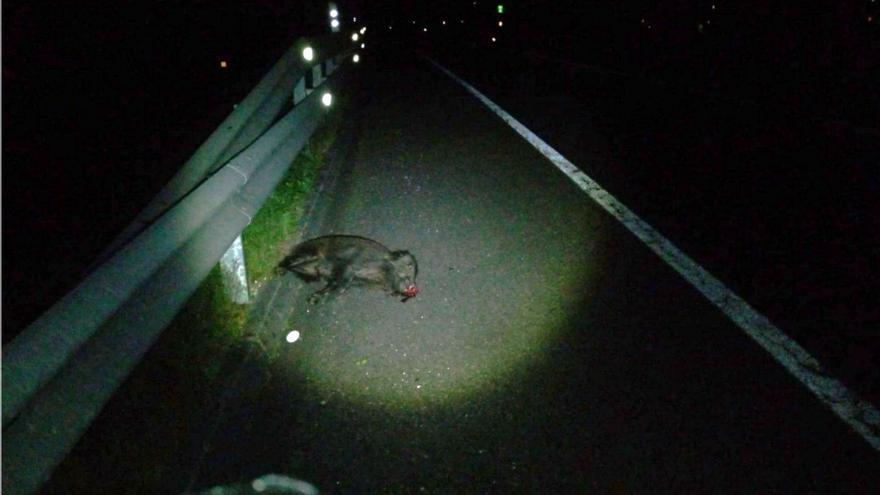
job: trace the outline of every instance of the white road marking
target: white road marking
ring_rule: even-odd
[[[433,65],[460,84],[497,115],[563,172],[598,204],[621,223],[763,348],[792,375],[802,383],[876,450],[880,451],[880,413],[874,406],[858,397],[824,369],[816,359],[735,293],[674,245],[563,156],[475,88],[435,61],[427,58]]]

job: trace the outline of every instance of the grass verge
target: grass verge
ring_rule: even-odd
[[[300,228],[307,196],[312,191],[326,153],[333,144],[340,121],[341,112],[333,112],[327,118],[324,124],[316,130],[308,144],[298,156],[271,196],[265,202],[249,226],[244,230],[242,238],[249,286],[252,294],[256,293],[272,274],[275,268],[291,247],[289,242]]]

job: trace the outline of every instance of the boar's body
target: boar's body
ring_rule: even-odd
[[[326,281],[326,286],[318,291],[309,298],[310,303],[317,303],[329,296],[340,294],[352,286],[368,286],[381,287],[391,294],[403,296],[403,302],[419,293],[415,284],[418,268],[414,256],[406,251],[391,251],[380,243],[363,237],[343,235],[335,235],[316,238],[300,243],[280,264],[281,268],[291,271],[307,281]]]

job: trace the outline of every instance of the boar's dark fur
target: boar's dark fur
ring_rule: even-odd
[[[333,235],[312,239],[297,245],[289,255],[280,263],[279,267],[292,272],[307,281],[324,281],[327,285],[310,296],[309,303],[315,304],[344,292],[351,286],[367,286],[380,287],[391,295],[402,296],[403,302],[417,294],[418,290],[415,284],[418,268],[415,257],[407,251],[392,251],[376,241],[362,237],[345,235]]]

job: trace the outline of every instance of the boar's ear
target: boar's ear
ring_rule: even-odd
[[[408,251],[404,250],[397,250],[399,251],[395,251],[391,252],[391,259],[393,260],[397,260],[401,258],[409,256],[411,257],[412,256]]]

